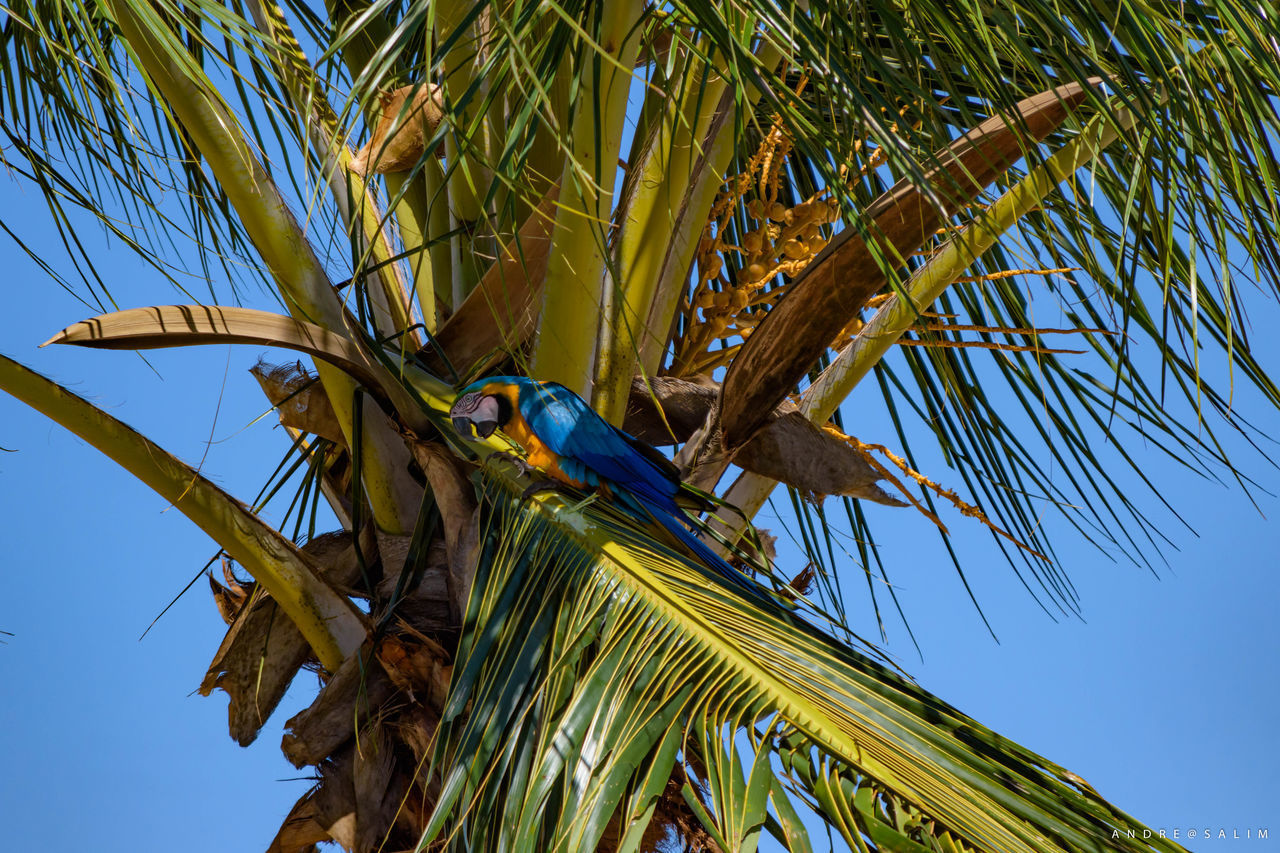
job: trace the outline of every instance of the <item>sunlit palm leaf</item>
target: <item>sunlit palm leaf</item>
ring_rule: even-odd
[[[557,498],[526,504],[506,477],[491,473],[483,482],[490,517],[448,708],[440,756],[444,783],[429,837],[447,837],[457,849],[574,850],[592,848],[630,787],[669,775],[677,752],[657,748],[670,730],[687,732],[677,747],[712,787],[722,786],[714,831],[741,839],[765,820],[755,773],[734,777],[733,756],[713,756],[721,735],[744,729],[751,749],[777,755],[796,788],[849,838],[876,821],[881,797],[900,797],[938,821],[937,826],[988,850],[1129,849],[1111,835],[1131,822],[1056,765],[1006,741],[911,683],[838,642],[766,598],[729,589],[710,571],[661,548],[634,522],[595,502],[573,509]],[[842,824],[838,811],[861,814]],[[637,818],[650,803],[633,801]],[[716,733],[701,743],[691,732]]]
[[[803,16],[795,25],[813,47],[815,67],[822,67],[796,102],[772,107],[824,117],[813,126],[865,136],[888,155],[888,165],[846,188],[857,211],[897,178],[912,178],[931,165],[927,153],[1043,83],[1100,75],[1124,93],[1139,119],[1138,131],[1111,148],[1077,186],[1046,200],[1043,211],[1024,218],[1018,234],[972,272],[1036,266],[1079,266],[1084,272],[1048,282],[1072,326],[1110,328],[1119,334],[1087,338],[1103,361],[1081,364],[1054,354],[977,355],[962,349],[905,354],[892,366],[904,385],[885,402],[909,423],[918,415],[989,514],[1040,550],[1051,550],[1038,519],[1048,495],[1070,516],[1083,504],[1097,516],[1070,520],[1103,546],[1137,556],[1164,537],[1136,503],[1118,491],[1108,465],[1135,465],[1141,455],[1132,440],[1154,431],[1174,458],[1226,463],[1210,425],[1202,441],[1176,424],[1163,386],[1142,378],[1134,353],[1144,337],[1160,348],[1166,379],[1193,409],[1214,409],[1235,429],[1248,430],[1224,403],[1229,394],[1212,386],[1199,371],[1199,358],[1224,352],[1239,372],[1273,401],[1280,400],[1274,384],[1247,350],[1245,321],[1236,296],[1244,280],[1276,281],[1277,238],[1267,188],[1275,185],[1275,159],[1268,154],[1277,124],[1274,94],[1278,90],[1267,20],[1231,4],[1205,3],[1188,10],[1120,8],[1105,42],[1092,37],[1098,25],[1089,8],[912,6],[908,12],[877,4],[855,18],[837,4],[815,4],[813,27]],[[1028,298],[1040,285],[1016,278],[988,285],[957,285],[958,323],[1030,325]],[[796,135],[795,176],[800,196],[831,181],[831,140],[807,127]],[[1079,423],[1108,422],[1117,399],[1128,399],[1135,432],[1110,433],[1119,460],[1102,457],[1081,438]],[[848,116],[895,114],[905,105],[909,115],[892,130]],[[1064,579],[1047,580],[1043,595],[1073,608]],[[1001,423],[1024,413],[1034,432],[1015,435]],[[845,59],[864,70],[865,86],[843,76]],[[1234,263],[1238,254],[1254,259],[1253,277]],[[1182,226],[1191,230],[1190,250],[1173,237]],[[1162,292],[1140,285],[1143,272],[1153,275]],[[1070,482],[1054,484],[1052,474],[1065,465]],[[1199,159],[1178,153],[1192,139]],[[816,136],[824,139],[822,153],[805,147]],[[1229,464],[1216,470],[1245,481]],[[1022,170],[1013,170],[1000,184],[1019,180]],[[1099,380],[1122,394],[1099,393]],[[849,83],[833,92],[836,77]],[[756,143],[747,137],[743,158]]]

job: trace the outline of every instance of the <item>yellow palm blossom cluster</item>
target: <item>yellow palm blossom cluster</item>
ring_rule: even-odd
[[[717,341],[747,337],[766,312],[762,309],[777,299],[785,288],[778,276],[795,276],[826,246],[831,234],[830,225],[840,217],[838,205],[824,190],[790,207],[779,199],[779,189],[784,178],[783,168],[792,144],[777,128],[768,134],[742,174],[735,177],[717,200],[699,244],[695,262],[697,284],[684,306],[684,324],[671,370],[674,375],[706,374],[728,362],[736,350],[736,343],[712,350]],[[746,214],[747,228],[739,231],[738,244],[727,241],[725,236],[734,212]]]

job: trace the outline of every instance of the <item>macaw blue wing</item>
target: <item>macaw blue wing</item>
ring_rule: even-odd
[[[672,463],[651,447],[613,426],[596,414],[582,398],[561,384],[514,377],[507,380],[518,387],[518,408],[530,431],[558,458],[557,463],[564,474],[591,487],[607,484],[619,506],[638,517],[656,521],[705,565],[752,595],[763,595],[761,588],[727,563],[687,527],[688,520],[674,498],[682,490],[679,472]]]
[[[559,457],[562,470],[573,478],[594,486],[603,478],[645,502],[668,511],[678,509],[674,498],[679,490],[679,479],[675,468],[655,451],[615,428],[596,414],[577,394],[556,383],[528,384],[520,387],[519,408],[531,431]]]

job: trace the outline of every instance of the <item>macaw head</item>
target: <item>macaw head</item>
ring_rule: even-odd
[[[455,429],[461,434],[469,437],[473,433],[481,438],[487,438],[510,421],[513,410],[510,400],[504,394],[494,393],[497,389],[492,387],[492,381],[469,386],[459,395],[450,410],[450,417]]]

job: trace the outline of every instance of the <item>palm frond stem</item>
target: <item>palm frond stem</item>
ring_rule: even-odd
[[[332,672],[365,641],[366,627],[350,600],[339,594],[318,575],[291,542],[202,475],[120,421],[43,376],[6,357],[0,355],[0,388],[53,420],[112,459],[170,503],[212,537],[224,551],[253,574],[300,629],[324,667]]]

